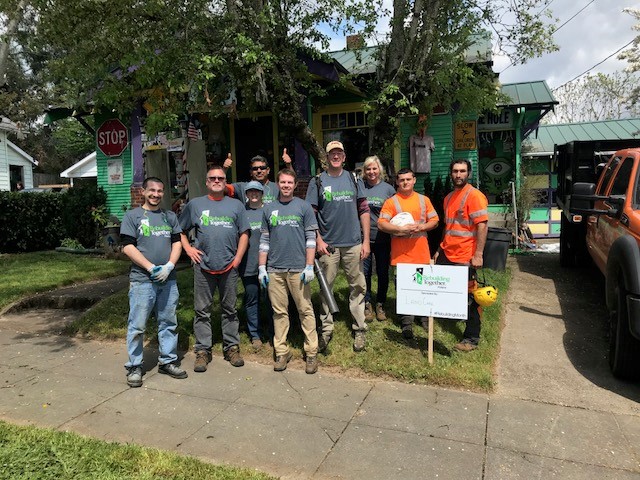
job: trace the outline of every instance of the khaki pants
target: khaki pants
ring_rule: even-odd
[[[274,348],[276,356],[285,355],[289,352],[287,337],[290,325],[290,321],[288,313],[288,292],[292,296],[298,310],[302,329],[305,336],[304,349],[307,356],[316,356],[318,349],[318,338],[316,328],[316,321],[311,300],[311,294],[310,285],[303,285],[300,278],[300,273],[276,272],[269,274],[268,294],[273,308],[274,334]]]
[[[330,255],[323,255],[319,260],[330,289],[333,291],[334,282],[337,274],[339,265],[341,264],[349,285],[349,308],[353,318],[352,327],[354,331],[365,331],[367,328],[365,322],[365,316],[364,312],[366,285],[362,264],[360,259],[361,251],[361,245],[359,244],[352,247],[336,247],[334,253]],[[327,304],[323,296],[321,295],[322,301],[321,308],[322,312],[320,316],[323,336],[328,337],[332,335],[334,328],[334,321],[333,317],[329,311]]]

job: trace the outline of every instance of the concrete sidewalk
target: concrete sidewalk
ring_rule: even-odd
[[[180,381],[157,373],[156,352],[145,352],[146,373],[142,389],[128,389],[122,365],[126,362],[125,344],[84,341],[57,335],[55,320],[75,313],[67,310],[26,310],[0,316],[0,418],[12,422],[49,426],[107,440],[137,443],[195,456],[209,461],[253,468],[287,479],[425,479],[501,479],[512,478],[625,479],[640,478],[640,416],[634,384],[622,395],[616,388],[601,388],[605,397],[592,403],[582,398],[574,405],[535,393],[546,389],[535,381],[531,391],[513,385],[527,385],[538,369],[536,356],[527,365],[509,370],[505,364],[527,364],[510,357],[521,353],[502,350],[499,384],[511,385],[488,395],[394,382],[361,380],[325,374],[306,375],[299,366],[278,374],[268,366],[248,362],[243,368],[233,368],[217,354],[207,372],[200,374],[192,372],[193,354],[188,352],[183,360],[190,378]],[[533,316],[522,325],[523,297],[513,294],[508,302],[505,335],[507,342],[531,341]],[[530,292],[535,280],[518,261],[510,260],[516,287],[523,280]],[[563,312],[550,304],[542,316],[562,321]],[[554,380],[547,389],[563,388]],[[544,276],[539,282],[555,281]],[[557,365],[564,361],[558,353]]]

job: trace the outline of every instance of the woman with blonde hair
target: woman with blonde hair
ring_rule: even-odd
[[[362,262],[366,280],[365,309],[365,321],[372,321],[375,317],[379,321],[387,320],[384,308],[386,302],[389,283],[390,253],[390,234],[378,231],[377,224],[381,208],[385,201],[396,193],[394,188],[386,181],[386,174],[379,158],[374,155],[366,158],[363,165],[362,176],[365,188],[365,193],[370,209],[370,242],[371,254]],[[378,280],[378,286],[375,301],[375,312],[374,314],[371,290],[371,281],[373,270],[373,261],[371,257],[375,257],[376,272]]]

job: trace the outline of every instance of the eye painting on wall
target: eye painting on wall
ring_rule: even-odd
[[[497,131],[495,132],[483,132],[479,134],[479,165],[480,189],[487,197],[491,204],[511,203],[510,182],[514,180],[514,166],[513,131]]]

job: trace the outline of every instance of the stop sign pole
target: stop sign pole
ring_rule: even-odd
[[[128,146],[129,142],[129,136],[127,127],[118,119],[109,119],[102,123],[96,133],[96,137],[97,145],[100,150],[105,156],[112,157],[120,156]]]

